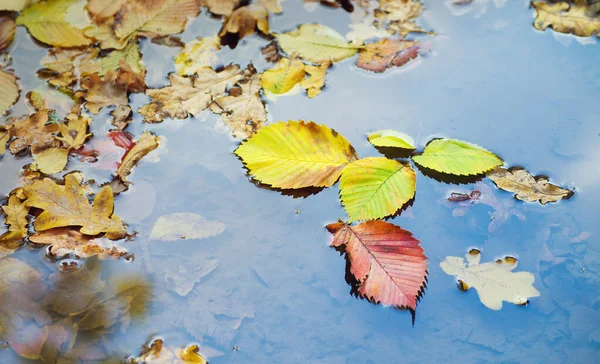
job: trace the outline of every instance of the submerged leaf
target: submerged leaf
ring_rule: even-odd
[[[568,199],[573,195],[573,191],[562,188],[553,184],[549,183],[548,178],[543,176],[534,177],[525,170],[519,168],[507,170],[501,167],[497,167],[486,175],[495,183],[497,187],[503,190],[515,193],[515,198],[528,202],[534,202],[539,201],[542,205],[551,202],[556,202],[562,199]]]
[[[12,154],[16,154],[29,147],[33,153],[38,153],[50,147],[57,146],[58,142],[52,134],[58,132],[58,124],[48,123],[49,119],[48,111],[41,110],[30,116],[26,116],[14,122],[10,125],[9,132],[13,140],[9,143],[9,148]]]
[[[203,239],[219,235],[225,231],[225,224],[219,221],[210,221],[200,215],[192,213],[174,213],[169,215],[163,216],[158,219],[155,224],[150,235],[150,239],[168,241],[175,241],[185,239]]]
[[[200,72],[203,68],[210,67],[217,61],[216,52],[221,48],[218,36],[208,36],[210,37],[199,38],[188,43],[184,47],[174,60],[176,70],[178,74],[183,76],[196,74]]]
[[[68,162],[69,149],[60,148],[49,148],[44,150],[37,154],[32,154],[33,158],[33,162],[30,168],[35,171],[39,171],[45,174],[49,175],[58,173],[64,170]]]
[[[480,264],[480,252],[474,248],[466,256],[466,263],[464,258],[451,256],[446,257],[439,265],[446,274],[455,276],[462,283],[461,285],[467,289],[471,287],[475,288],[479,296],[482,303],[487,307],[493,310],[501,310],[503,301],[521,305],[526,304],[529,298],[540,296],[540,293],[532,286],[535,278],[530,272],[511,272],[517,265],[517,260],[512,257],[506,257],[501,260]]]
[[[328,69],[332,64],[328,62],[325,62],[318,66],[305,65],[305,70],[309,77],[303,80],[300,84],[302,88],[306,89],[308,98],[313,98],[319,95],[325,85],[325,79],[326,73]]]
[[[536,10],[536,18],[534,22],[534,27],[539,30],[543,31],[549,27],[558,32],[567,34],[571,33],[578,36],[585,37],[596,35],[600,36],[600,3],[588,4],[584,1],[576,1],[573,3],[563,1],[552,4],[540,1],[533,1],[529,4]]]
[[[331,62],[339,61],[346,58],[351,57],[357,53],[357,47],[349,45],[343,36],[330,28],[319,24],[302,24],[299,28],[293,31],[276,35],[279,45],[284,52],[291,56],[296,55],[308,61],[316,63]]]
[[[360,220],[373,220],[393,215],[414,197],[416,189],[416,175],[409,163],[404,164],[391,159],[376,157],[370,157],[353,162],[344,168],[340,180],[340,192],[341,200],[349,216],[349,222]]]
[[[126,181],[127,176],[131,173],[132,170],[142,158],[152,151],[158,148],[159,144],[159,138],[151,133],[147,131],[141,135],[139,139],[135,144],[124,156],[121,163],[118,168],[117,175],[121,181]]]
[[[358,67],[378,73],[383,72],[387,69],[394,66],[399,67],[418,56],[419,46],[419,42],[388,39],[384,39],[370,44],[361,49],[357,63]]]
[[[13,40],[16,30],[16,23],[10,16],[0,15],[0,52],[9,47]]]
[[[373,145],[377,147],[387,147],[404,149],[413,150],[415,149],[415,143],[413,138],[406,134],[392,130],[380,130],[368,134],[368,141]]]
[[[0,68],[0,115],[4,114],[17,101],[19,97],[19,88],[17,84],[17,79],[15,75],[11,73],[5,71]]]
[[[380,303],[399,308],[406,308],[414,312],[425,287],[427,279],[427,264],[423,249],[411,233],[393,224],[381,221],[369,221],[355,226],[351,226],[340,222],[327,225],[328,231],[334,235],[331,246],[345,251],[351,273],[357,281],[359,295],[374,303]]]
[[[255,135],[244,142],[236,149],[235,154],[240,157],[254,178],[263,183],[278,188],[285,188],[289,189],[311,187],[328,187],[334,184],[341,174],[344,167],[351,162],[357,159],[355,150],[344,137],[328,127],[311,122],[297,121],[289,121],[270,125],[262,129]]]
[[[295,59],[282,58],[274,67],[262,73],[261,84],[264,90],[267,92],[277,95],[285,94],[291,90],[303,80],[305,76],[305,67],[302,61]]]

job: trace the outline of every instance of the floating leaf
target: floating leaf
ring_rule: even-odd
[[[199,38],[186,44],[180,53],[174,58],[175,68],[178,74],[183,76],[196,74],[204,68],[212,66],[217,60],[216,53],[221,48],[218,36],[208,36],[210,37]]]
[[[417,165],[439,172],[454,175],[475,175],[487,172],[495,167],[503,164],[502,159],[485,149],[477,145],[454,139],[436,139],[427,144],[423,154],[412,157]]]
[[[3,0],[0,4],[0,10],[15,11],[20,11],[27,7],[40,1],[41,0]]]
[[[358,293],[372,302],[402,308],[406,308],[414,312],[425,287],[427,279],[427,264],[423,249],[411,233],[395,225],[381,221],[369,221],[355,226],[351,226],[340,222],[327,225],[328,231],[334,235],[331,246],[346,252],[346,256],[349,263],[350,272],[358,282]]]
[[[214,98],[224,92],[228,85],[235,83],[241,76],[239,73],[239,67],[235,65],[230,65],[218,73],[210,68],[204,68],[198,71],[197,77],[183,77],[176,74],[170,74],[169,78],[171,85],[158,89],[149,89],[145,93],[152,98],[151,103],[140,108],[138,112],[143,115],[146,122],[154,123],[159,122],[168,117],[184,119],[190,114],[195,115],[206,109]]]
[[[376,157],[370,157],[353,162],[344,168],[340,180],[340,190],[341,200],[349,216],[349,222],[360,220],[373,220],[392,215],[398,211],[405,204],[414,197],[416,189],[416,175],[409,163],[404,164],[391,159]]]
[[[501,167],[497,167],[487,175],[495,183],[498,188],[515,193],[515,198],[528,202],[534,202],[539,201],[542,205],[551,202],[556,202],[562,199],[568,199],[573,195],[573,191],[565,189],[550,183],[547,177],[543,176],[534,177],[524,169],[520,168],[515,168],[507,170]]]
[[[378,27],[385,27],[388,31],[401,37],[405,37],[409,33],[413,32],[422,33],[427,33],[413,20],[423,13],[423,4],[418,0],[405,0],[401,1],[393,0],[379,0],[379,9],[375,12],[375,16],[382,24]]]
[[[65,146],[76,149],[80,148],[92,134],[88,133],[89,125],[91,121],[91,118],[81,115],[71,113],[66,118],[66,124],[58,124],[58,128],[61,136],[55,138],[62,142]]]
[[[74,254],[81,258],[87,258],[92,256],[101,255],[109,256],[118,258],[129,255],[126,250],[117,248],[114,244],[102,241],[102,239],[94,239],[94,237],[83,234],[75,228],[67,227],[55,228],[39,232],[29,237],[29,240],[37,244],[50,245],[52,253],[60,257],[70,254]]]
[[[323,25],[313,24],[303,24],[297,29],[291,32],[279,34],[276,35],[279,45],[289,56],[296,55],[308,61],[316,63],[331,62],[335,62],[346,58],[351,57],[357,53],[357,48],[348,44],[344,37],[332,29]]]
[[[241,144],[235,152],[242,160],[254,178],[263,183],[278,188],[329,187],[335,183],[346,165],[357,159],[354,149],[344,137],[328,127],[311,122],[297,121],[289,121],[270,125],[262,129],[256,134]]]
[[[0,155],[4,154],[6,150],[6,145],[10,139],[10,135],[8,130],[1,126],[0,127]]]
[[[13,140],[9,143],[9,148],[12,154],[18,153],[31,146],[32,153],[38,153],[50,147],[57,146],[58,142],[52,134],[58,132],[58,124],[48,123],[49,119],[47,110],[41,110],[30,116],[26,116],[14,122],[10,125],[9,132]]]
[[[225,224],[219,221],[210,221],[200,215],[192,213],[175,213],[169,215],[160,217],[155,224],[150,235],[150,239],[168,241],[175,241],[185,239],[203,239],[219,235],[225,231]]]
[[[160,339],[156,339],[145,345],[139,357],[130,357],[126,363],[133,364],[139,363],[150,364],[207,364],[206,360],[199,354],[200,349],[198,345],[190,345],[189,347],[180,349],[170,349],[163,346],[163,341]]]
[[[33,161],[34,161],[30,167],[32,170],[41,172],[49,175],[58,173],[64,170],[68,162],[68,157],[69,153],[68,149],[60,148],[49,148],[44,150],[37,154],[33,154]]]
[[[233,10],[237,8],[242,1],[243,0],[199,0],[202,5],[207,7],[209,11],[215,15],[226,16],[230,15],[233,11]]]
[[[367,44],[360,52],[357,64],[358,67],[378,73],[383,72],[387,69],[394,66],[399,67],[418,56],[419,46],[419,42],[389,39],[384,39],[373,43]]]
[[[363,22],[354,24],[349,24],[349,27],[353,30],[346,34],[346,39],[356,44],[361,44],[365,41],[374,38],[384,38],[389,37],[392,35],[383,29],[379,29],[373,25],[374,21],[373,16],[366,16]]]
[[[126,181],[126,177],[130,174],[134,166],[145,156],[152,151],[158,148],[159,144],[159,138],[151,133],[147,131],[141,135],[139,139],[135,144],[124,156],[121,163],[118,168],[117,175],[122,181]]]
[[[517,259],[509,257],[492,262],[480,264],[480,250],[472,249],[466,256],[466,263],[464,258],[451,256],[446,257],[439,265],[446,274],[455,276],[459,281],[461,289],[466,290],[472,287],[476,289],[482,303],[487,307],[493,310],[501,310],[503,301],[521,305],[526,304],[529,298],[541,296],[533,286],[535,278],[530,272],[511,272],[517,265]]]
[[[269,14],[267,9],[259,3],[254,3],[239,8],[233,11],[231,15],[226,18],[218,35],[222,38],[234,35],[239,39],[254,34],[256,28],[263,34],[269,34]]]
[[[380,130],[368,134],[368,141],[373,145],[377,147],[386,147],[406,149],[411,150],[415,150],[415,143],[413,138],[406,134],[392,130]]]
[[[102,188],[95,197],[93,207],[89,202],[83,189],[73,175],[69,174],[65,178],[65,185],[62,186],[47,178],[36,181],[25,187],[25,193],[28,198],[25,205],[45,210],[35,219],[34,227],[38,232],[58,227],[75,226],[80,226],[82,234],[95,235],[106,233],[106,237],[118,239],[124,236],[126,231],[119,217],[113,213],[113,196],[111,188],[106,186]]]
[[[46,1],[35,4],[27,8],[21,13],[17,19],[17,25],[23,25],[27,27],[33,37],[41,42],[55,46],[64,47],[69,47],[86,46],[92,44],[92,39],[88,38],[84,35],[83,30],[88,23],[83,8],[85,2],[80,0],[55,0],[51,1]]]
[[[145,75],[146,68],[142,60],[142,58],[137,41],[133,40],[128,43],[126,47],[121,50],[114,50],[105,57],[101,59],[102,68],[99,73],[99,76],[104,76],[108,71],[112,70],[116,71],[121,68],[121,62],[125,62],[129,67],[133,73],[139,75],[143,79]]]
[[[82,82],[81,86],[84,91],[78,91],[75,95],[78,97],[82,97],[87,101],[85,105],[88,110],[96,115],[102,107],[112,106],[127,105],[129,102],[128,95],[128,91],[137,92],[145,91],[145,83],[142,75],[133,73],[126,63],[121,63],[121,68],[117,71],[109,70],[102,78],[95,74],[86,77]]]
[[[206,276],[216,269],[220,261],[216,259],[203,259],[199,260],[196,256],[193,260],[185,259],[178,259],[178,266],[169,266],[166,268],[165,279],[168,288],[174,291],[181,296],[186,296],[191,292],[195,285],[201,281]]]
[[[12,42],[15,34],[16,28],[16,23],[11,17],[2,15],[0,18],[0,52],[7,48]]]
[[[4,114],[19,98],[19,88],[17,84],[17,79],[15,75],[11,73],[5,71],[0,68],[0,115]]]
[[[534,22],[534,27],[539,30],[543,31],[550,26],[555,31],[562,33],[571,33],[578,36],[585,37],[596,35],[600,36],[600,3],[590,4],[588,5],[586,1],[581,0],[571,3],[564,1],[553,4],[540,1],[533,1],[529,4],[536,10],[536,18]]]
[[[124,130],[131,122],[132,114],[132,108],[128,105],[119,105],[110,113],[113,118],[111,124],[116,127],[120,130]]]
[[[262,86],[265,91],[272,94],[279,95],[284,94],[290,91],[304,79],[305,75],[305,67],[302,61],[295,59],[282,58],[274,67],[262,73],[261,82]]]
[[[99,53],[98,48],[89,48],[84,50],[72,49],[66,49],[59,48],[48,50],[48,54],[41,59],[40,64],[46,68],[37,71],[40,77],[47,78],[50,85],[68,87],[75,83],[81,78],[100,72],[102,68],[101,63],[97,58]]]
[[[325,79],[326,73],[328,69],[332,64],[328,62],[325,62],[318,66],[306,65],[305,70],[309,77],[303,80],[300,84],[307,91],[307,95],[309,98],[313,98],[319,95],[325,85]]]

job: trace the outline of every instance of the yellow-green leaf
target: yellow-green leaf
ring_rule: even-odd
[[[136,39],[134,39],[128,43],[126,47],[121,50],[114,50],[101,60],[102,64],[102,68],[98,75],[103,76],[110,70],[117,70],[121,68],[121,62],[125,62],[135,74],[144,74],[146,70],[144,63],[143,64],[138,44]]]
[[[297,29],[291,32],[279,34],[276,35],[279,45],[288,55],[296,55],[308,61],[316,63],[333,62],[351,57],[357,53],[357,47],[349,45],[343,36],[330,28],[319,24],[303,24]]]
[[[414,196],[416,188],[416,175],[409,163],[401,163],[395,160],[378,157],[370,157],[353,162],[344,168],[340,180],[340,193],[342,202],[349,216],[349,222],[361,220],[373,220],[392,215],[396,212]]]
[[[16,76],[12,73],[7,72],[0,69],[0,115],[4,114],[19,98],[19,89],[17,84],[17,80]]]
[[[49,148],[37,154],[32,155],[34,161],[30,167],[33,170],[39,171],[45,174],[51,175],[52,174],[58,173],[64,170],[67,164],[69,151],[67,149],[59,148]]]
[[[304,63],[298,59],[294,59],[282,58],[274,67],[262,73],[261,82],[263,88],[266,92],[278,95],[286,93],[290,91],[302,81],[306,75]]]
[[[274,187],[292,189],[310,187],[328,187],[334,184],[347,164],[357,159],[355,150],[344,137],[328,127],[311,122],[297,121],[289,121],[270,125],[261,129],[253,136],[241,144],[235,152],[243,161],[254,178],[263,183]]]
[[[408,149],[412,150],[415,149],[414,142],[413,138],[403,133],[392,130],[380,130],[368,134],[368,139],[371,144],[377,147],[391,147],[395,148]]]
[[[565,1],[552,4],[540,1],[531,2],[531,6],[536,10],[536,18],[533,24],[535,28],[542,31],[549,27],[558,32],[567,34],[571,33],[578,36],[587,37],[595,35],[600,35],[600,3],[597,3],[588,5],[585,0],[581,0],[571,4]]]
[[[301,87],[305,89],[309,98],[313,98],[319,95],[325,85],[325,79],[328,68],[332,65],[330,64],[332,63],[326,62],[318,66],[305,65],[305,71],[309,76],[300,83]]]
[[[178,74],[183,76],[188,75],[192,75],[197,73],[204,68],[212,66],[217,60],[216,53],[220,48],[220,41],[218,36],[208,36],[210,37],[199,38],[188,43],[185,46],[179,54],[174,58],[175,68]]]
[[[83,9],[86,1],[80,0],[55,0],[37,3],[27,8],[21,13],[17,19],[17,25],[23,25],[27,27],[33,37],[41,42],[55,46],[66,47],[72,47],[90,45],[93,41],[84,35],[83,29],[90,24]]]
[[[430,142],[426,147],[423,154],[412,157],[417,165],[439,172],[448,174],[465,176],[470,175],[475,175],[487,172],[495,167],[503,164],[503,160],[489,151],[477,145],[462,141],[453,139],[437,139]]]

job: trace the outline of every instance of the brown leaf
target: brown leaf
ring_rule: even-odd
[[[68,87],[74,84],[81,78],[100,72],[102,68],[101,62],[97,58],[100,51],[96,48],[86,48],[85,50],[54,48],[48,50],[48,53],[41,59],[40,64],[45,67],[37,72],[39,76],[47,78],[50,85]]]
[[[164,364],[168,363],[173,364],[205,364],[207,363],[200,353],[200,349],[198,345],[191,345],[187,348],[173,349],[165,347],[161,339],[155,339],[143,346],[142,351],[138,357],[130,357],[128,361],[129,364],[143,363],[146,364]]]
[[[126,181],[127,176],[131,173],[131,171],[143,157],[152,151],[158,148],[160,139],[151,133],[146,131],[142,135],[132,148],[125,154],[121,163],[117,171],[117,175],[122,181]]]
[[[495,183],[497,187],[503,190],[515,193],[515,198],[528,202],[534,202],[539,201],[542,205],[551,202],[556,202],[562,199],[569,199],[575,192],[565,189],[550,183],[547,177],[543,176],[533,176],[523,168],[516,168],[506,169],[497,167],[487,175]]]
[[[17,101],[19,97],[19,89],[16,76],[12,73],[4,71],[0,66],[0,115],[4,114]]]
[[[29,240],[37,244],[50,245],[52,254],[62,257],[68,254],[74,254],[81,258],[86,258],[97,255],[114,257],[118,258],[123,257],[128,255],[127,251],[117,247],[113,244],[91,236],[83,234],[75,228],[63,227],[39,232],[31,236]]]
[[[12,42],[15,34],[16,28],[16,23],[12,18],[8,16],[2,15],[0,18],[0,52],[7,48]]]
[[[0,250],[6,253],[12,252],[21,246],[25,240],[23,240],[28,234],[28,227],[29,223],[27,217],[29,209],[22,200],[25,199],[22,189],[19,188],[12,192],[5,206],[2,206],[2,209],[6,215],[5,220],[5,224],[8,225],[8,231],[1,235],[0,236]]]
[[[418,56],[419,46],[419,42],[388,39],[384,39],[373,43],[368,44],[361,51],[357,62],[357,66],[363,69],[379,73],[394,66],[399,67]]]
[[[211,13],[215,15],[225,16],[229,16],[233,11],[235,9],[239,6],[242,0],[200,0],[200,4],[208,8]]]
[[[126,63],[122,63],[119,71],[109,70],[103,78],[95,74],[89,76],[83,79],[81,86],[84,91],[78,91],[75,96],[82,97],[87,101],[86,108],[96,115],[102,107],[111,106],[127,105],[129,102],[128,95],[128,91],[135,92],[142,92],[145,88],[145,83],[142,77],[138,74],[133,73]]]
[[[54,138],[53,133],[58,132],[58,124],[48,123],[49,119],[48,111],[41,110],[30,116],[25,116],[14,122],[10,125],[9,129],[10,137],[15,139],[9,143],[9,149],[13,155],[31,147],[32,153],[37,153],[48,148],[59,145],[58,141]]]
[[[110,114],[113,118],[111,124],[116,127],[120,130],[125,130],[131,122],[132,114],[132,108],[128,105],[118,105]]]
[[[269,34],[269,14],[267,9],[259,3],[253,3],[253,4],[241,7],[235,10],[230,16],[225,19],[219,35],[222,39],[233,37],[235,40],[232,42],[225,41],[234,48],[238,40],[250,35],[254,34],[256,28],[263,34]]]
[[[271,42],[261,49],[261,53],[264,55],[267,62],[276,63],[283,57],[279,54],[279,53],[276,41],[271,41]]]

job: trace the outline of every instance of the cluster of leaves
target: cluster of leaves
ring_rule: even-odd
[[[558,32],[584,37],[596,36],[600,37],[600,1],[594,0],[575,0],[571,1],[552,1],[548,2],[542,1],[532,1],[530,4],[537,14],[534,23],[535,28],[542,31],[549,27]]]

